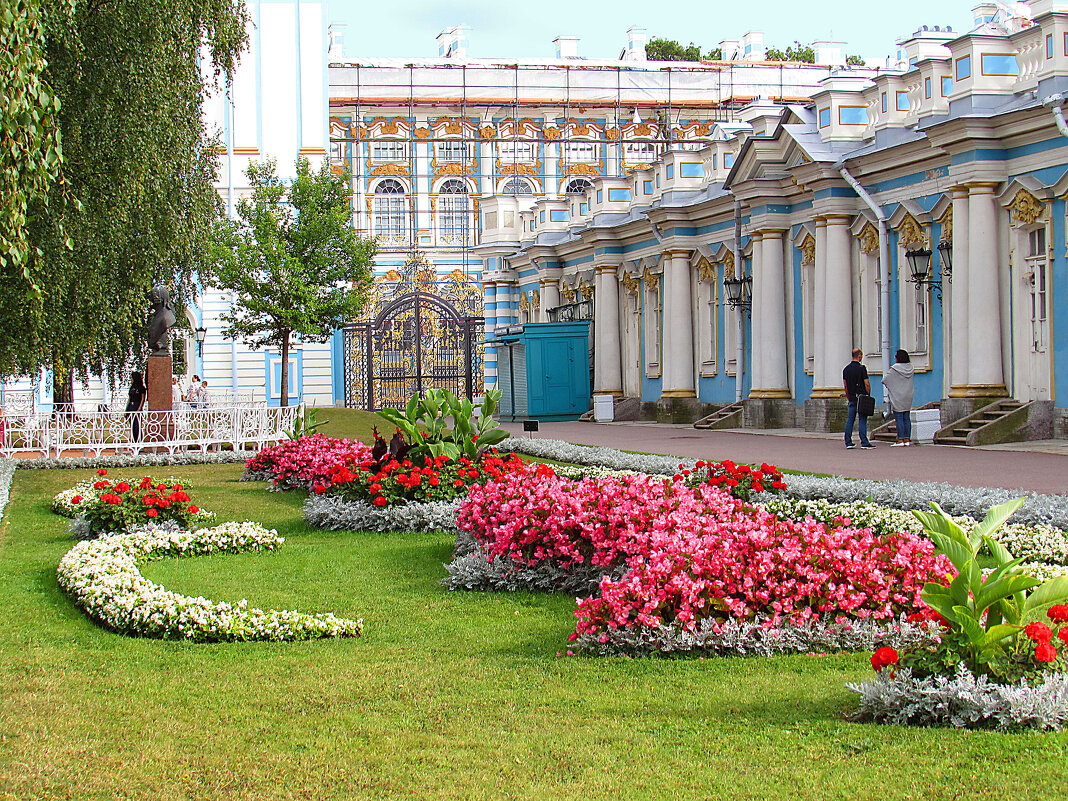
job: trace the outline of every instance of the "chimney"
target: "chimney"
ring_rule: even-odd
[[[623,61],[647,61],[646,48],[648,38],[646,29],[638,26],[633,26],[627,29],[628,39],[628,43],[627,48],[623,55]]]
[[[347,27],[345,23],[331,23],[328,27],[328,49],[327,53],[329,61],[340,61],[344,59],[343,50],[343,40],[344,32]]]
[[[742,41],[743,48],[742,55],[742,59],[748,61],[764,61],[766,55],[763,32],[757,31],[749,31],[744,34]]]
[[[553,41],[555,48],[555,57],[558,59],[578,59],[578,46],[579,38],[574,36],[558,36]]]
[[[466,58],[468,41],[467,34],[468,28],[465,24],[446,28],[437,36],[438,50],[438,56],[442,58]]]

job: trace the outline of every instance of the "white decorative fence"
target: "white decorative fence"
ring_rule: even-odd
[[[164,411],[127,412],[106,410],[62,412],[32,415],[6,414],[0,420],[0,455],[9,456],[19,453],[39,453],[43,456],[84,455],[98,456],[105,452],[132,453],[173,453],[191,448],[207,449],[227,445],[235,449],[259,449],[265,445],[282,440],[295,423],[302,406],[269,407],[259,404],[220,405]]]

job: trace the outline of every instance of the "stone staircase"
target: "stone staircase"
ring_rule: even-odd
[[[953,422],[939,430],[934,437],[935,444],[974,446],[1010,442],[1017,442],[1048,438],[1052,436],[1052,402],[1038,401],[1026,403],[1010,398],[1003,398],[979,409],[973,413]]]
[[[710,414],[696,421],[692,427],[699,429],[717,429],[738,428],[742,427],[743,401],[738,401],[719,408]]]

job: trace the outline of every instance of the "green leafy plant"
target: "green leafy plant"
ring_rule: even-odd
[[[302,437],[314,435],[319,427],[329,422],[328,420],[317,421],[316,412],[315,408],[304,407],[295,419],[292,429],[285,434],[289,440],[296,440]]]
[[[508,433],[501,428],[493,417],[503,393],[498,389],[487,390],[477,422],[472,420],[476,406],[469,398],[460,399],[448,390],[432,389],[421,398],[417,395],[411,396],[404,410],[385,409],[377,413],[395,426],[407,439],[412,448],[410,458],[419,463],[427,456],[435,458],[442,456],[455,459],[463,455],[472,460],[479,458],[486,450],[507,438]],[[449,418],[453,427],[448,427]]]
[[[955,653],[975,675],[984,674],[999,680],[1013,679],[1041,667],[1017,642],[1028,623],[1037,622],[1054,606],[1068,600],[1068,575],[1042,582],[1020,569],[1021,559],[1015,559],[993,534],[1025,501],[1021,498],[993,507],[977,527],[968,534],[934,502],[932,512],[913,512],[925,527],[927,535],[956,568],[957,574],[947,585],[926,583],[922,592],[924,602],[943,617],[948,630],[938,653],[933,658],[937,664],[952,662]],[[979,555],[984,548],[995,560],[994,569],[984,576]],[[903,658],[902,665],[920,667],[932,656],[919,654],[913,663]]]

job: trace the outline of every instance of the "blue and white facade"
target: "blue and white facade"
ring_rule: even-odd
[[[1068,260],[1065,235],[1068,189],[1068,130],[1059,107],[1068,90],[1068,2],[1037,0],[1030,18],[1017,18],[980,6],[976,29],[963,35],[923,28],[902,42],[903,68],[864,75],[837,72],[824,79],[807,104],[752,103],[740,114],[745,127],[718,126],[708,147],[691,151],[674,148],[625,176],[597,178],[583,198],[538,200],[529,210],[517,209],[512,198],[487,199],[481,208],[487,306],[495,305],[497,325],[548,318],[547,310],[580,296],[594,301],[594,391],[659,403],[661,411],[746,400],[746,424],[827,428],[842,395],[841,372],[854,346],[862,348],[877,396],[885,358],[899,348],[907,349],[916,368],[916,405],[939,401],[944,419],[962,415],[988,399],[1004,396],[1053,404],[1056,434],[1064,437],[1068,412]],[[749,314],[727,304],[724,280],[750,277],[753,303]],[[924,283],[915,282],[905,253],[929,251],[930,271]],[[724,170],[723,149],[738,153],[732,166]]]

